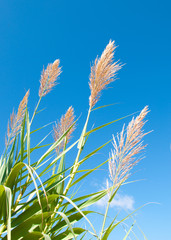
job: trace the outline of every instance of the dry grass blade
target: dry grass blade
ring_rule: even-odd
[[[134,156],[138,154],[147,146],[143,144],[142,138],[148,133],[144,133],[142,129],[145,123],[144,119],[148,112],[148,107],[146,106],[137,117],[130,122],[126,130],[124,125],[123,128],[120,134],[119,133],[116,139],[113,135],[113,145],[114,149],[111,153],[111,157],[109,161],[109,172],[110,178],[112,181],[114,185],[115,185],[119,184],[127,179],[130,173],[130,171],[133,167],[135,165],[140,161],[140,158],[136,159]]]
[[[121,65],[117,62],[114,62],[114,52],[116,48],[114,41],[109,41],[109,44],[107,45],[100,58],[97,57],[94,64],[91,68],[90,80],[89,84],[91,92],[90,99],[89,97],[89,102],[90,108],[93,108],[98,101],[100,97],[101,93],[101,91],[107,87],[107,85],[114,81],[114,78],[118,70],[121,69]]]
[[[60,62],[59,58],[52,63],[47,66],[46,70],[43,69],[41,76],[39,92],[39,97],[42,97],[49,93],[52,89],[57,83],[56,81],[61,72],[61,67],[59,67]]]
[[[75,121],[74,110],[72,106],[70,106],[67,111],[66,114],[61,117],[60,121],[57,121],[57,122],[53,128],[54,132],[53,137],[54,135],[54,140],[57,141],[67,130],[74,122]],[[73,126],[66,136],[66,142],[67,144],[70,139],[72,134],[75,129],[75,127]],[[59,145],[57,149],[56,148],[57,154],[64,146],[64,139],[60,145]]]
[[[28,100],[29,93],[29,89],[20,103],[19,105],[17,114],[13,113],[15,112],[13,111],[10,117],[10,121],[8,121],[7,129],[6,146],[9,144],[11,144],[13,142],[14,138],[18,133],[20,129],[23,119],[25,115],[26,108]]]

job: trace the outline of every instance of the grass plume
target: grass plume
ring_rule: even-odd
[[[61,118],[59,122],[58,120],[53,128],[54,132],[53,136],[55,141],[57,141],[67,130],[74,122],[75,121],[74,110],[72,106],[70,106],[65,114]],[[75,129],[75,126],[73,126],[67,134],[65,139],[66,143],[67,144],[70,139],[72,134]],[[63,141],[56,150],[59,154],[59,152],[64,146],[64,139]]]
[[[116,139],[113,135],[113,145],[114,149],[111,153],[111,157],[109,161],[109,168],[110,178],[112,181],[114,185],[116,185],[127,179],[130,173],[130,171],[140,160],[140,158],[136,159],[134,156],[138,154],[147,146],[143,144],[142,138],[148,133],[144,133],[142,129],[145,123],[144,119],[148,112],[148,107],[146,106],[136,118],[131,120],[131,121],[125,130],[125,126],[123,126],[121,133],[117,135]]]
[[[13,142],[14,138],[18,133],[20,130],[22,122],[24,118],[27,104],[28,100],[29,92],[29,90],[28,90],[25,95],[21,102],[20,103],[18,109],[17,114],[15,114],[14,109],[10,117],[10,121],[8,121],[7,129],[7,133],[6,140],[5,139],[6,146],[11,144]]]
[[[121,69],[121,66],[118,62],[114,62],[114,53],[116,48],[115,43],[114,41],[109,41],[109,42],[102,54],[100,58],[97,57],[95,61],[93,66],[91,68],[90,78],[89,85],[91,92],[91,94],[89,98],[89,102],[90,108],[93,108],[95,105],[99,100],[101,95],[101,91],[107,87],[110,83],[114,81],[114,78],[118,70]]]
[[[43,69],[41,76],[39,92],[39,97],[43,97],[48,94],[57,83],[57,79],[58,77],[61,73],[61,67],[59,67],[60,62],[59,58],[52,63],[47,66],[46,70]]]

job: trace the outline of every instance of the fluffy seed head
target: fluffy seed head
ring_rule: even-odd
[[[7,135],[5,139],[6,145],[11,144],[13,142],[14,138],[18,133],[21,127],[22,122],[25,115],[26,108],[28,100],[29,93],[29,89],[20,103],[19,105],[17,114],[14,113],[14,109],[10,117],[10,121],[8,121],[7,130]]]
[[[101,95],[101,91],[107,87],[107,85],[114,81],[114,78],[118,70],[121,69],[121,66],[118,62],[114,62],[114,52],[116,48],[114,41],[109,41],[109,44],[107,45],[100,58],[97,57],[95,61],[93,66],[91,68],[90,80],[89,85],[91,92],[91,94],[89,98],[89,102],[90,108],[93,108],[97,102],[98,102]]]
[[[56,141],[70,128],[73,124],[75,120],[74,111],[73,107],[71,106],[70,106],[65,114],[61,118],[59,122],[58,120],[53,128],[54,132],[53,133],[54,140]],[[73,126],[67,134],[65,138],[59,146],[57,147],[56,152],[59,153],[59,152],[64,146],[65,140],[66,142],[67,144],[70,139],[72,134],[75,129],[75,126]]]
[[[142,138],[148,133],[144,133],[142,129],[145,123],[144,119],[148,112],[148,107],[146,106],[136,118],[131,120],[126,129],[124,125],[120,134],[118,134],[116,138],[113,135],[113,144],[114,150],[111,151],[111,153],[109,163],[109,175],[114,185],[117,185],[124,181],[129,177],[130,171],[141,159],[140,158],[136,159],[135,156],[141,152],[146,146],[147,145],[143,145],[143,143]]]
[[[53,62],[55,63],[48,64],[46,70],[43,69],[41,76],[39,92],[39,97],[42,97],[49,93],[52,89],[57,83],[56,81],[61,72],[61,67],[59,67],[60,60],[58,59]]]

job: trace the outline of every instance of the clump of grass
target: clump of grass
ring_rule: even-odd
[[[51,144],[43,145],[44,138],[36,145],[32,147],[31,140],[31,135],[39,132],[43,127],[32,130],[32,123],[37,115],[41,99],[49,93],[57,83],[58,78],[61,73],[60,61],[58,59],[48,65],[41,75],[39,94],[39,99],[35,109],[30,120],[27,106],[29,91],[26,94],[19,106],[17,114],[12,113],[8,127],[5,153],[0,157],[0,236],[2,240],[50,239],[54,240],[65,239],[85,239],[94,238],[100,240],[106,240],[114,229],[134,213],[128,215],[118,222],[116,222],[117,215],[106,228],[106,220],[111,202],[119,189],[129,176],[131,169],[141,160],[137,156],[145,147],[142,140],[146,134],[143,129],[145,123],[144,119],[149,111],[147,105],[137,117],[132,119],[127,128],[123,127],[121,133],[114,137],[113,135],[113,147],[109,159],[92,169],[79,169],[81,165],[99,151],[101,151],[111,140],[89,153],[83,158],[81,157],[86,143],[91,134],[121,119],[119,119],[90,130],[87,130],[91,112],[95,110],[94,107],[100,99],[102,92],[110,83],[114,81],[117,73],[121,68],[121,64],[117,61],[114,61],[114,55],[116,47],[114,41],[110,41],[100,57],[97,57],[91,69],[89,85],[91,93],[89,99],[89,108],[84,126],[78,139],[73,143],[69,145],[69,141],[75,129],[76,123],[73,106],[69,107],[65,114],[56,123],[53,127],[53,132],[54,142]],[[79,185],[81,181],[87,179],[91,173],[107,163],[109,164],[110,177],[113,183],[111,187],[107,186],[104,190],[77,197],[76,192],[74,187]],[[87,215],[98,214],[89,210],[90,206],[94,204],[107,195],[108,193],[109,197],[105,213],[102,219],[102,227],[99,235]],[[69,163],[66,164],[66,154],[77,145],[76,154],[71,157]],[[43,153],[35,160],[32,153],[36,151],[41,148]],[[81,227],[79,222],[84,219],[89,225],[89,227]],[[132,231],[133,225],[131,226],[126,234],[124,240],[128,237],[129,233]]]

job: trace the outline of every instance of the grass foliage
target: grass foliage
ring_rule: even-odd
[[[116,122],[123,118],[118,119],[88,131],[87,129],[91,112],[100,108],[95,106],[100,99],[102,91],[112,82],[115,80],[115,76],[121,67],[120,62],[114,62],[115,43],[111,41],[106,47],[100,58],[96,59],[91,69],[89,85],[90,86],[89,109],[85,123],[79,138],[71,145],[69,141],[75,129],[77,120],[75,119],[73,107],[70,107],[53,128],[54,143],[43,145],[44,137],[38,144],[33,147],[30,141],[32,134],[42,134],[38,132],[43,128],[32,129],[33,120],[37,118],[41,101],[52,89],[58,83],[58,79],[61,73],[60,61],[57,60],[43,69],[40,82],[39,97],[38,103],[31,118],[27,107],[28,103],[29,91],[26,94],[20,104],[17,113],[12,112],[8,125],[4,151],[0,159],[0,235],[1,239],[16,240],[20,239],[25,240],[30,239],[34,240],[41,239],[51,240],[88,239],[93,239],[104,240],[108,239],[113,230],[130,217],[132,213],[118,221],[116,216],[107,227],[106,220],[111,201],[115,198],[117,192],[127,179],[133,166],[141,159],[137,158],[144,147],[142,140],[145,134],[142,129],[144,125],[144,119],[148,111],[147,106],[142,110],[140,114],[129,123],[128,127],[124,126],[120,134],[113,138],[113,149],[109,155],[109,159],[92,169],[84,170],[80,166],[95,154],[103,149],[110,141],[95,149],[82,159],[82,152],[87,141],[90,135],[98,130]],[[83,180],[87,179],[89,175],[105,164],[109,164],[109,174],[112,184],[108,186],[103,190],[78,197],[76,190]],[[101,214],[102,221],[100,234],[95,228],[90,220],[89,216],[98,217],[97,213],[89,210],[92,205],[96,203],[105,196],[108,196],[107,207],[104,215]],[[65,164],[65,155],[74,148],[76,149],[76,156],[72,155],[72,162]],[[43,153],[36,162],[31,157],[39,148]],[[134,219],[123,240],[127,239],[135,224]],[[81,227],[83,221],[86,222],[85,228]]]

